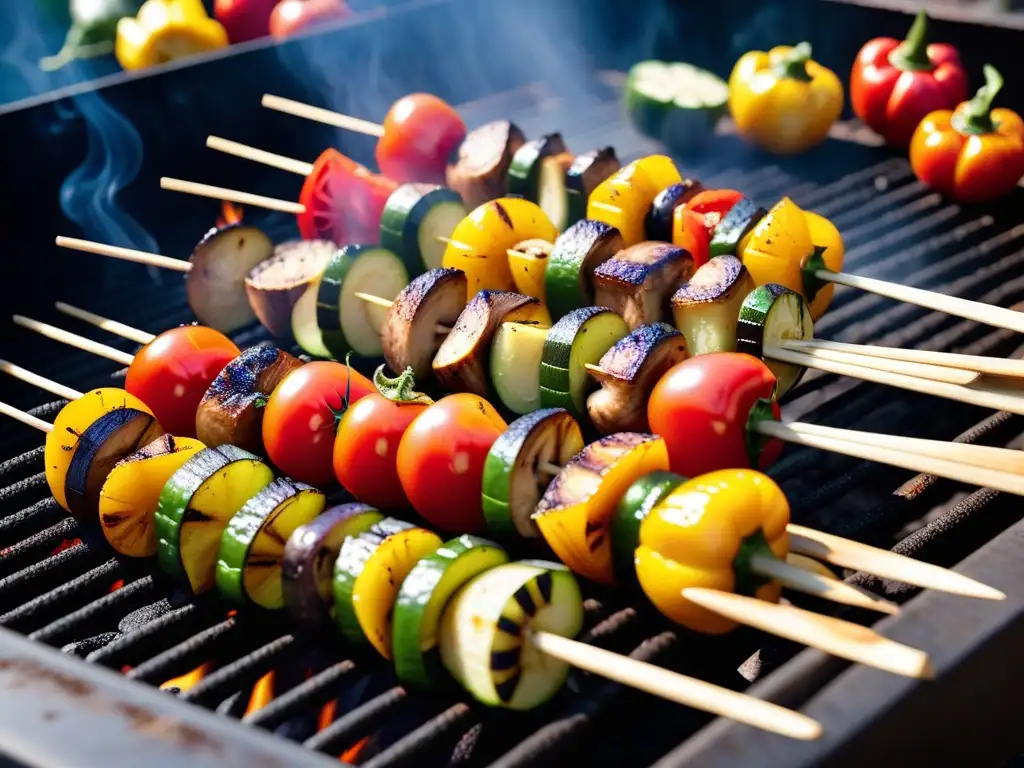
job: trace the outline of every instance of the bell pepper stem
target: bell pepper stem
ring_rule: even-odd
[[[985,77],[985,85],[981,87],[963,110],[957,117],[955,128],[963,133],[980,135],[994,132],[997,128],[991,117],[991,111],[993,102],[1003,85],[1004,81],[1000,72],[991,65],[986,64],[983,69]]]
[[[807,64],[812,54],[812,48],[809,42],[804,41],[793,47],[791,51],[779,62],[776,68],[777,75],[781,78],[790,78],[805,82],[809,82],[812,78],[807,71]]]
[[[823,256],[828,247],[814,245],[812,253],[808,257],[801,269],[804,295],[808,303],[812,302],[820,290],[828,284],[822,280],[815,274],[820,270],[827,270],[828,267],[824,260]]]
[[[756,573],[751,566],[754,557],[760,555],[775,558],[762,529],[759,529],[752,534],[746,537],[741,541],[739,549],[733,561],[733,570],[736,581],[735,592],[742,595],[753,596],[758,588],[771,580]]]
[[[935,69],[927,53],[928,41],[928,25],[929,19],[926,11],[922,9],[917,15],[904,41],[890,55],[890,63],[902,70],[925,71]]]
[[[414,370],[408,366],[403,373],[394,378],[388,377],[384,374],[385,365],[381,365],[375,370],[373,382],[379,393],[384,397],[399,404],[420,404],[429,405],[433,403],[432,399],[425,394],[415,391]]]
[[[763,421],[777,421],[774,411],[772,398],[759,398],[752,407],[748,416],[746,424],[746,441],[748,458],[752,467],[758,468],[760,456],[765,446],[772,438],[761,433],[757,426]]]

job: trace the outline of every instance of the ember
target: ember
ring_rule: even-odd
[[[222,228],[234,224],[240,223],[243,219],[243,209],[241,205],[237,205],[229,201],[222,201],[222,214],[217,220],[217,227]]]

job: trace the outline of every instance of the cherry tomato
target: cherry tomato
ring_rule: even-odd
[[[341,485],[360,501],[384,509],[408,508],[410,503],[400,483],[397,465],[398,446],[407,428],[414,419],[427,408],[426,404],[413,402],[401,403],[389,399],[378,393],[371,393],[351,406],[340,420],[334,446],[333,460],[335,475]]]
[[[285,38],[305,31],[321,24],[347,18],[352,12],[342,0],[281,0],[273,9],[269,19],[269,33],[276,38]]]
[[[376,159],[381,173],[399,183],[412,182],[445,183],[446,168],[450,157],[466,136],[466,126],[456,111],[442,99],[429,94],[418,93],[408,95],[394,102],[383,122],[384,132],[376,147]]]
[[[296,219],[303,239],[325,239],[341,245],[352,243],[363,244],[376,244],[379,239],[380,219],[387,199],[397,186],[393,181],[370,171],[334,149],[327,149],[318,157],[301,190],[299,201],[306,209]]]
[[[698,214],[703,217],[703,221],[708,243],[714,236],[718,224],[721,220],[743,196],[739,191],[723,189],[721,190],[706,190],[694,196],[685,206],[685,210]]]
[[[318,361],[305,364],[288,374],[270,396],[264,410],[262,430],[263,441],[268,457],[284,474],[302,482],[320,486],[329,484],[334,478],[332,456],[335,431],[335,414],[342,410],[347,387],[349,387],[349,405],[376,390],[368,378],[340,362]]]
[[[671,470],[688,478],[716,470],[751,468],[767,470],[783,450],[780,441],[755,435],[748,436],[747,423],[753,407],[759,399],[770,400],[770,415],[777,420],[781,412],[773,396],[777,380],[764,363],[750,355],[724,352],[696,356],[674,366],[657,383],[648,402],[648,416],[652,431],[664,438],[668,448]],[[747,445],[756,447],[752,453]]]
[[[419,414],[405,432],[398,449],[398,474],[403,488],[413,507],[430,523],[446,531],[465,533],[481,532],[484,526],[481,496],[483,467],[489,450],[494,442],[507,428],[507,424],[487,401],[471,393],[459,393],[442,398]]]
[[[215,378],[228,363],[240,354],[239,348],[227,337],[214,329],[197,325],[189,325],[172,329],[160,334],[137,352],[128,370],[125,383],[126,390],[147,404],[163,427],[172,434],[184,437],[196,437],[196,414],[200,401]]]

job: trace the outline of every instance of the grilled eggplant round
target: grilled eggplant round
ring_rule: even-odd
[[[193,268],[186,274],[185,285],[189,304],[200,323],[225,333],[230,333],[250,324],[256,317],[246,290],[246,281],[253,268],[274,256],[274,244],[264,232],[253,226],[239,223],[220,228],[211,229],[196,246],[189,260]]]

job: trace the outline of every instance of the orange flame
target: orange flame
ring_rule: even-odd
[[[82,540],[78,537],[73,539],[68,539],[64,540],[51,552],[51,556],[55,556],[77,545],[82,544]]]
[[[222,214],[217,220],[217,225],[219,229],[229,225],[238,223],[243,220],[243,210],[242,206],[233,203],[229,201],[222,201]]]
[[[354,745],[340,755],[339,760],[341,763],[355,764],[363,751],[370,743],[372,737],[368,735],[361,739]]]
[[[125,582],[123,578],[115,581],[109,588],[108,593],[112,593],[123,587]]]
[[[332,699],[323,705],[319,714],[317,730],[321,731],[325,729],[334,721],[337,707],[337,699]]]
[[[160,685],[160,690],[176,689],[180,692],[185,692],[197,685],[209,672],[212,666],[210,662],[206,662],[193,670],[183,675],[167,681]]]
[[[275,677],[275,672],[272,670],[259,679],[254,686],[250,698],[245,714],[247,716],[269,704],[274,699]]]

